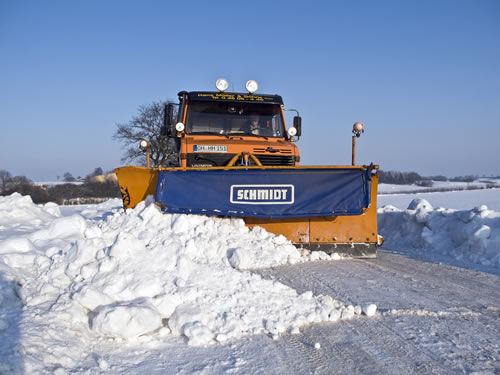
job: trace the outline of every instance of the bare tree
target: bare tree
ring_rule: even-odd
[[[164,166],[174,166],[178,165],[178,156],[177,143],[175,138],[171,138],[160,135],[163,124],[164,109],[166,102],[154,102],[148,105],[143,105],[138,108],[138,114],[132,118],[128,123],[116,124],[117,128],[113,137],[124,144],[125,152],[121,162],[132,161],[136,161],[142,165],[146,165],[146,154],[138,147],[141,140],[147,140],[150,144],[150,159],[153,167]]]
[[[7,185],[7,183],[12,177],[11,173],[6,170],[2,170],[4,169],[0,170],[0,193],[6,191]]]
[[[76,180],[70,172],[66,172],[65,174],[64,172],[63,178],[65,182],[72,182]]]
[[[86,178],[94,177],[96,176],[103,175],[104,173],[102,168],[100,167],[96,167],[98,168],[95,168],[93,172],[87,175]]]
[[[14,192],[18,192],[25,195],[29,195],[30,194],[25,192],[33,186],[33,182],[25,176],[14,176],[5,181],[5,186],[3,190],[3,194],[9,195]]]

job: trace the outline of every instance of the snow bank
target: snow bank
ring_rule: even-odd
[[[43,206],[34,205],[30,196],[23,196],[18,193],[14,193],[9,196],[0,196],[0,226],[18,226],[24,224],[36,225],[61,215],[58,205],[54,203],[48,203]]]
[[[349,319],[363,311],[361,307],[346,306],[330,297],[314,296],[310,291],[299,295],[296,291],[274,280],[267,280],[247,270],[317,259],[332,259],[325,254],[303,255],[284,237],[271,234],[260,228],[249,229],[241,219],[225,219],[201,216],[163,214],[152,201],[142,202],[136,208],[125,211],[118,207],[112,208],[105,204],[78,213],[71,211],[63,217],[57,205],[36,206],[29,198],[14,194],[0,199],[0,218],[9,217],[0,229],[0,256],[0,270],[23,286],[16,292],[30,316],[43,316],[58,327],[56,335],[77,337],[89,335],[90,339],[137,340],[145,335],[162,340],[169,335],[184,336],[190,345],[205,345],[237,338],[249,334],[267,333],[275,337],[284,332],[299,332],[300,327],[311,323]],[[25,327],[25,337],[38,337],[41,327],[32,322]],[[26,233],[7,236],[11,227],[24,224]],[[1,293],[3,301],[13,301],[11,282],[9,291]],[[364,314],[373,315],[372,309]],[[107,211],[99,213],[99,207]]]
[[[434,209],[428,201],[419,198],[412,201],[406,210],[401,210],[389,205],[378,209],[378,219],[379,231],[385,238],[385,246],[389,248],[400,249],[408,247],[422,251],[438,253],[451,256],[459,260],[466,260],[476,263],[500,268],[500,213],[490,210],[484,204],[469,210],[459,210],[440,208]]]

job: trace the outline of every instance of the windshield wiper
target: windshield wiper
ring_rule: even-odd
[[[205,131],[203,132],[190,132],[187,134],[192,135],[208,135],[219,136],[223,136],[227,138],[229,138],[229,137],[226,133],[222,132],[221,133]]]
[[[245,132],[242,134],[245,135],[257,137],[261,137],[266,139],[267,141],[268,137],[269,136],[259,135],[261,134],[257,134]]]
[[[190,132],[187,134],[194,135],[192,134],[199,135],[225,135],[222,133],[206,131],[202,131],[204,132]]]

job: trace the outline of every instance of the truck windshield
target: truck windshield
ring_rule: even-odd
[[[193,101],[188,104],[186,123],[186,133],[191,134],[232,135],[244,135],[262,137],[284,137],[285,133],[281,109],[278,104],[244,103],[227,103],[221,102]]]

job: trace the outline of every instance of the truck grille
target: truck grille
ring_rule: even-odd
[[[235,154],[198,153],[196,154],[187,154],[187,167],[200,167],[221,166],[226,166]],[[292,155],[259,155],[255,155],[264,166],[295,166],[295,157]],[[250,158],[249,163],[251,165],[255,165]],[[235,165],[239,165],[238,161]]]
[[[254,154],[259,154],[264,153],[273,147],[269,147],[267,148],[254,148],[253,151]],[[290,149],[275,149],[275,153],[276,151],[283,154],[291,154],[294,152]]]
[[[267,155],[255,155],[264,166],[294,166],[295,164],[295,157],[292,155],[269,155],[265,154]]]

